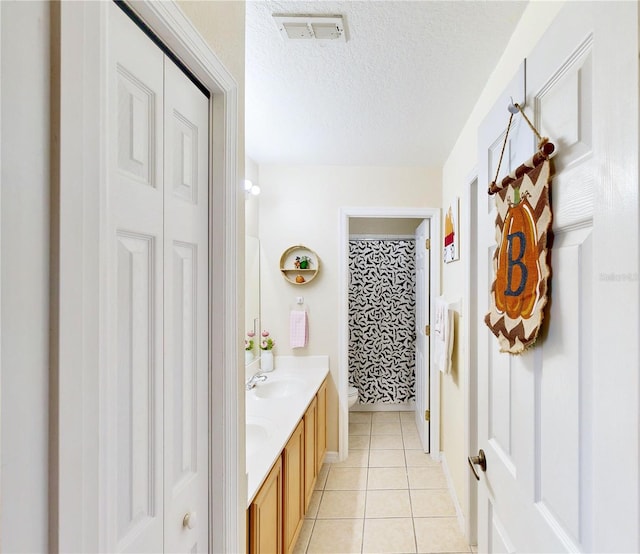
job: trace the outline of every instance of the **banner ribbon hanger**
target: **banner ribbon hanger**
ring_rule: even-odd
[[[510,114],[509,120],[494,180],[490,184],[487,194],[492,195],[503,189],[529,171],[534,167],[551,156],[556,147],[549,141],[548,137],[542,137],[525,113],[522,107],[511,98],[512,102],[508,107]],[[500,184],[497,184],[498,177],[506,146],[513,117],[519,111],[527,123],[538,139],[538,151],[531,159],[520,166],[513,172],[504,178]]]

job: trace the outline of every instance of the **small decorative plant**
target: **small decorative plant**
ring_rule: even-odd
[[[269,336],[269,332],[263,329],[262,334],[262,339],[260,345],[260,349],[263,350],[272,350],[275,345],[275,341]]]
[[[249,337],[245,339],[245,351],[252,351],[254,347],[254,342],[253,337],[255,337],[255,332],[251,331],[247,331],[247,337]]]
[[[300,269],[305,269],[309,268],[311,262],[311,258],[310,257],[306,255],[302,255],[301,257],[300,255]]]

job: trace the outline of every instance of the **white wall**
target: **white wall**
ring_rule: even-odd
[[[331,375],[328,392],[328,450],[338,451],[337,385],[338,381],[339,277],[340,207],[437,207],[441,205],[440,190],[441,175],[438,169],[422,168],[358,167],[325,166],[315,167],[301,166],[289,167],[261,165],[260,170],[260,238],[262,251],[261,268],[261,307],[262,327],[270,331],[277,344],[275,355],[329,355]],[[279,271],[279,259],[284,249],[297,244],[303,244],[314,250],[320,258],[320,271],[314,280],[303,286],[292,285],[284,280]],[[293,307],[296,295],[302,295],[309,310],[309,343],[306,348],[293,350],[289,347],[289,311]]]
[[[422,219],[403,218],[399,219],[369,218],[351,218],[349,224],[349,235],[355,235],[394,236],[413,236],[416,228],[422,223]]]
[[[48,548],[48,507],[49,311],[49,227],[50,223],[49,194],[49,76],[49,6],[47,2],[1,2],[0,7],[1,29],[0,33],[1,159],[1,261],[1,367],[1,437],[0,552],[46,552]]]
[[[442,206],[448,206],[457,195],[461,198],[460,214],[464,214],[468,200],[468,179],[477,163],[477,129],[483,118],[523,61],[545,31],[561,7],[562,2],[531,2],[526,9],[504,53],[488,81],[443,168]],[[466,518],[469,514],[466,496],[466,481],[470,476],[466,458],[470,454],[464,441],[464,397],[467,392],[463,389],[464,373],[469,370],[463,363],[464,353],[463,346],[468,337],[463,335],[460,320],[456,318],[455,340],[451,374],[441,376],[441,447],[445,454],[457,496]],[[449,299],[463,298],[462,306],[469,306],[465,288],[464,257],[468,255],[469,242],[471,238],[463,235],[461,239],[461,261],[443,265],[443,292]],[[486,188],[486,183],[479,182],[479,188]],[[505,118],[508,117],[505,105]]]

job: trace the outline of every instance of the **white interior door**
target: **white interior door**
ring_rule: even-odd
[[[105,495],[107,503],[107,548],[113,552],[161,552],[163,548],[163,373],[164,369],[163,334],[163,188],[163,104],[164,100],[163,55],[114,4],[110,2],[110,19],[109,114],[110,134],[108,190],[108,248],[106,266],[108,295],[107,318],[108,355],[106,373],[109,385],[106,403],[106,420],[101,422],[101,427],[109,441],[102,450],[107,454]]]
[[[430,304],[429,293],[430,289],[429,282],[429,251],[427,247],[427,240],[429,236],[429,220],[424,220],[415,231],[416,250],[416,358],[415,371],[416,393],[416,423],[424,451],[429,452],[429,438],[430,425],[425,415],[429,408],[430,391],[429,386],[429,340],[426,329],[429,322],[429,308]]]
[[[177,66],[165,56],[164,133],[165,140],[164,175],[164,446],[165,552],[207,552],[208,449],[208,247],[208,100]]]
[[[109,4],[109,167],[107,185],[109,231],[105,271],[107,275],[106,337],[108,386],[101,448],[105,453],[106,546],[110,552],[206,552],[208,544],[208,370],[207,366],[208,250],[208,100],[114,3]]]
[[[638,138],[637,3],[568,3],[527,60],[527,109],[543,135],[556,144],[555,175],[552,185],[553,231],[551,297],[537,345],[518,357],[498,352],[497,340],[481,322],[478,328],[478,444],[486,453],[486,473],[481,475],[478,492],[478,544],[480,552],[638,551],[638,347],[638,250]],[[479,267],[479,317],[488,312],[488,293],[493,278],[491,261],[496,244],[494,233],[495,202],[482,191],[493,178],[508,117],[508,95],[519,96],[511,87],[482,125],[479,135],[478,261]],[[506,162],[520,164],[533,154],[535,139],[523,125],[514,132]],[[624,237],[633,237],[633,248],[625,247]]]

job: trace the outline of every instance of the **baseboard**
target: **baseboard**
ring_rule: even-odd
[[[415,411],[415,400],[411,400],[407,402],[394,404],[381,402],[372,404],[364,404],[356,403],[349,411],[359,412],[382,411]]]
[[[457,497],[444,452],[440,452],[440,459],[447,484],[456,512],[459,525],[462,532],[466,538],[466,529],[465,518]]]
[[[338,452],[334,451],[326,451],[324,459],[324,463],[335,463],[339,462],[339,456]]]

